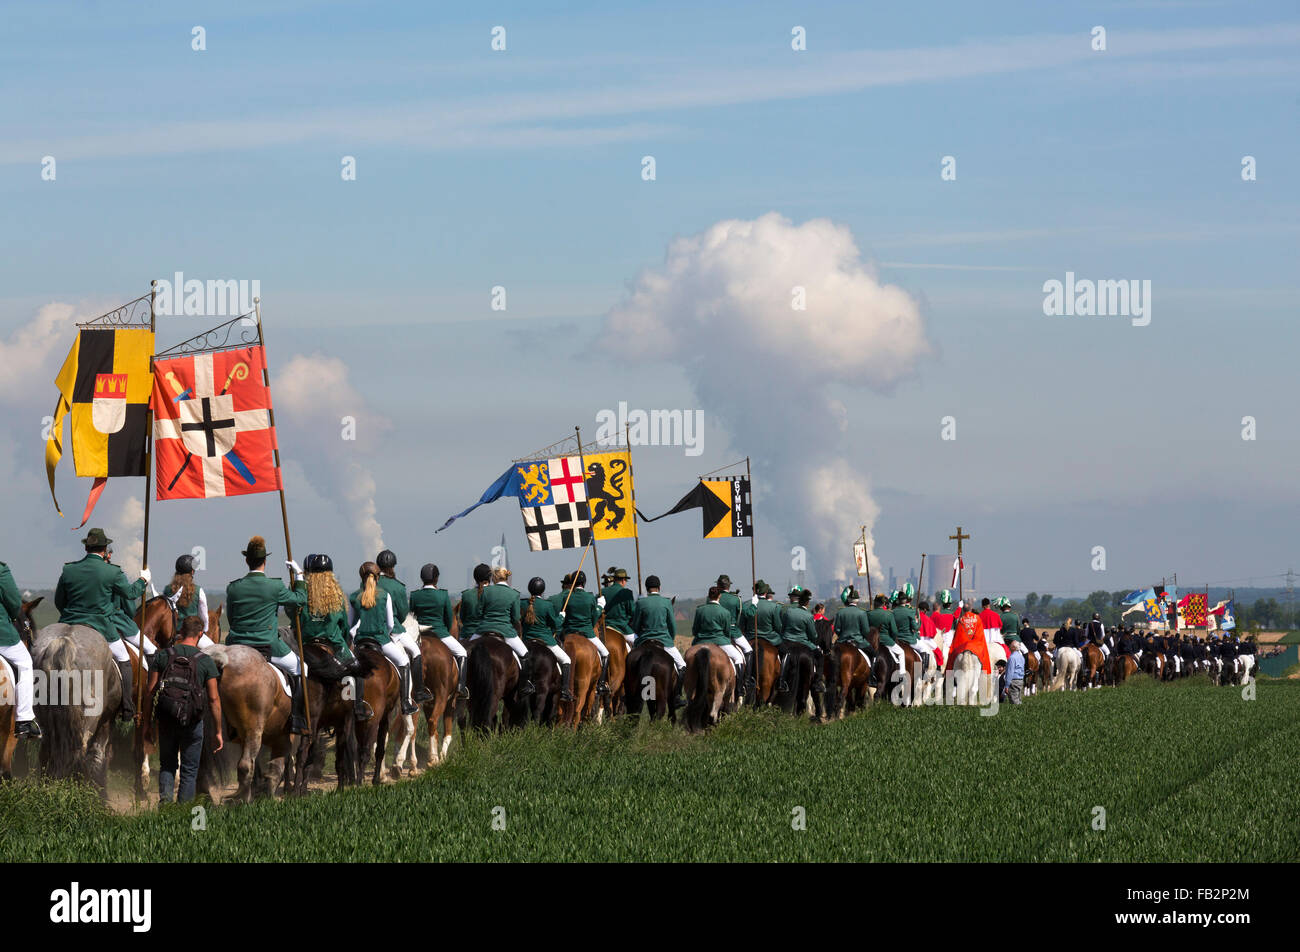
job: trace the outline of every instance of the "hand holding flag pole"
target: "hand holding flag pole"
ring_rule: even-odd
[[[577,575],[582,569],[588,551],[592,548],[594,541],[594,533],[589,539],[587,546],[584,547],[583,554],[578,567],[570,578],[570,583],[561,612],[562,616],[567,610],[567,606],[572,593],[577,583]]]

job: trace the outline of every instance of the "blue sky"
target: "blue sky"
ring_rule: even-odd
[[[525,548],[517,516],[504,502],[433,538],[431,529],[475,498],[511,458],[593,420],[605,406],[699,407],[699,399],[681,368],[630,352],[613,368],[601,346],[605,317],[644,269],[660,266],[672,239],[775,211],[797,224],[824,217],[850,230],[864,260],[919,301],[933,352],[896,388],[833,386],[850,413],[845,452],[880,505],[878,557],[899,568],[938,548],[958,521],[974,532],[985,581],[1004,590],[1132,589],[1176,570],[1216,581],[1286,570],[1292,557],[1297,424],[1285,401],[1297,293],[1297,87],[1300,11],[1288,3],[821,4],[483,5],[392,3],[50,4],[6,3],[0,74],[0,199],[5,209],[0,339],[12,342],[52,302],[90,314],[145,291],[152,276],[241,277],[261,280],[272,368],[300,353],[345,359],[362,411],[387,421],[359,461],[377,480],[377,517],[405,567],[438,560],[453,580],[505,532],[514,550]],[[4,391],[12,453],[0,518],[32,542],[31,561],[3,552],[26,585],[50,580],[72,537],[47,505],[37,432],[64,341],[23,369],[32,386]],[[217,579],[234,573],[238,543],[254,530],[275,535],[273,498],[155,507],[153,552],[209,546]],[[321,440],[293,434],[282,418],[283,441],[305,467],[290,499],[297,547],[360,562],[358,543],[332,485],[308,472],[343,464]],[[797,440],[761,441],[707,424],[704,456],[648,447],[636,460],[643,509],[666,509],[700,472],[746,455],[802,452]],[[1041,284],[1070,270],[1082,277],[1150,279],[1153,323],[1137,329],[1121,318],[1045,318]],[[702,544],[693,516],[656,523],[641,555],[675,590],[692,591],[719,569],[741,578],[748,553]],[[764,527],[760,494],[760,574],[787,579],[790,547],[803,542],[789,520]],[[568,555],[520,556],[521,571],[559,578]],[[101,505],[106,519],[140,488],[112,484]],[[67,471],[59,484],[69,510],[85,497]],[[959,440],[940,442],[939,419],[956,414]],[[201,328],[161,325],[161,347]],[[488,309],[493,285],[508,288],[508,312]],[[1108,572],[1090,570],[1091,546],[1107,546]],[[341,156],[357,157],[357,181],[340,181]],[[941,156],[957,157],[957,181],[940,181]],[[1241,156],[1256,156],[1258,181],[1241,181]],[[490,50],[490,29],[506,26],[508,51]],[[40,180],[42,156],[56,156],[57,181]],[[1240,440],[1244,415],[1258,418],[1258,440]],[[1107,28],[1107,51],[1088,48],[1094,25]],[[806,27],[808,50],[790,50],[792,26]],[[656,157],[657,180],[641,181],[641,156]],[[191,50],[192,26],[206,28],[206,51]],[[819,356],[800,354],[795,366],[815,375]],[[845,513],[846,548],[859,517]],[[614,545],[601,561],[630,562]],[[778,485],[767,504],[791,505]]]

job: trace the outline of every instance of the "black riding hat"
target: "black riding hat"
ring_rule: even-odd
[[[308,573],[329,572],[333,572],[333,565],[330,556],[326,554],[312,554],[305,560],[304,567],[304,571]]]
[[[195,561],[193,555],[189,554],[183,554],[176,559],[175,566],[175,574],[191,574],[196,570]]]
[[[434,584],[440,575],[438,567],[432,563],[427,563],[420,568],[420,577],[423,584]]]
[[[540,596],[544,593],[546,585],[543,577],[533,577],[528,584],[528,591],[531,596]]]
[[[396,567],[397,563],[397,557],[391,550],[385,549],[376,555],[376,563],[381,570],[390,570]]]
[[[473,578],[476,583],[488,583],[491,579],[491,567],[484,563],[480,563],[473,569]]]

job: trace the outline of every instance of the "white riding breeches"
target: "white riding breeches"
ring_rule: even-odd
[[[735,645],[728,644],[720,646],[723,651],[736,667],[744,664],[744,657],[740,649]]]
[[[902,669],[905,663],[905,655],[901,646],[896,644],[891,646],[885,646],[890,653],[899,668]]]
[[[408,657],[413,660],[420,657],[421,655],[418,645],[413,637],[404,632],[400,634],[395,634],[391,636],[392,640],[398,644],[406,653]]]
[[[571,664],[571,659],[559,644],[549,646],[551,652],[558,662],[563,665]]]
[[[439,639],[453,654],[457,659],[464,659],[467,655],[467,651],[457,638],[449,635]]]
[[[409,664],[409,659],[407,654],[403,647],[391,640],[389,643],[382,645],[381,650],[385,657],[399,669]]]
[[[744,635],[737,635],[734,641],[735,645],[742,653],[742,655],[752,652],[752,647]]]
[[[151,657],[156,651],[156,647],[149,638],[145,637],[139,631],[136,634],[128,638],[122,639],[139,650],[140,645],[140,641],[143,637],[144,645],[144,652],[147,657]]]
[[[131,659],[125,642],[120,638],[108,643],[110,650],[115,661],[120,662],[129,662]]]
[[[1103,642],[1100,647],[1103,654],[1104,658],[1108,658],[1110,654],[1108,646]]]
[[[0,653],[13,667],[16,677],[14,704],[16,708],[16,720],[20,722],[28,721],[34,719],[33,706],[33,663],[27,647],[20,641],[11,646],[0,647]]]
[[[280,657],[271,659],[271,663],[292,677],[300,674],[300,663],[297,655],[291,651]]]
[[[508,637],[502,636],[505,643],[509,646],[516,656],[516,660],[522,670],[522,660],[527,656],[528,650],[521,638],[517,636]],[[469,638],[471,642],[478,640],[482,635],[476,634]]]
[[[678,648],[675,645],[664,648],[672,659],[678,671],[684,670],[686,664]]]
[[[1019,651],[1026,656],[1029,652],[1024,642],[1022,641],[1017,643]]]
[[[598,638],[591,638],[590,640],[597,651],[602,661],[609,657],[609,652],[602,639]]]
[[[627,643],[630,650],[633,646],[634,647],[636,641],[636,637],[635,633],[625,633],[624,637]]]
[[[1170,658],[1175,668],[1175,672],[1181,672],[1182,665],[1182,661],[1181,656],[1175,655]]]

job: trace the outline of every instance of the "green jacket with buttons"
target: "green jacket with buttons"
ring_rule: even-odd
[[[138,601],[147,586],[143,578],[129,584],[120,567],[108,562],[97,554],[88,552],[81,560],[65,564],[56,588],[54,599],[56,608],[60,611],[59,623],[86,625],[98,631],[110,642],[117,641],[120,636],[116,618],[119,598],[129,602]]]

